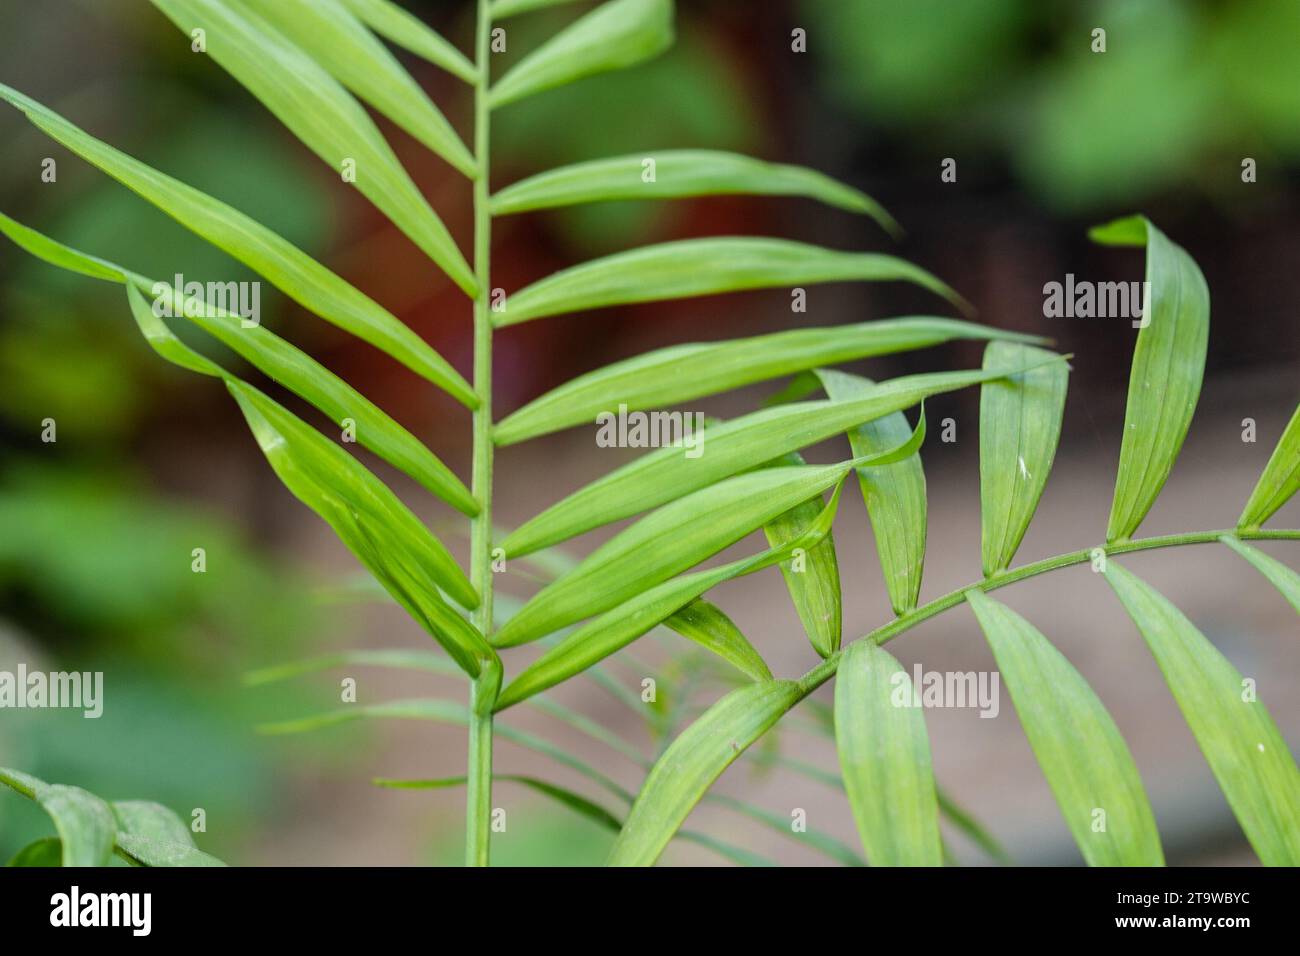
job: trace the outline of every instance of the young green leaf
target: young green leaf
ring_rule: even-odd
[[[329,522],[336,517],[335,511],[342,503],[382,532],[387,547],[408,556],[432,583],[446,590],[462,606],[475,607],[479,596],[445,547],[435,538],[386,485],[336,444],[331,442],[258,390],[235,379],[226,379],[227,388],[237,400],[265,455],[289,490]]]
[[[343,0],[353,13],[375,32],[397,45],[446,70],[472,86],[478,83],[478,72],[474,65],[456,48],[417,17],[390,0]]]
[[[679,628],[673,618],[702,595],[726,581],[756,572],[777,562],[788,549],[770,550],[717,567],[670,579],[626,601],[578,628],[527,666],[499,695],[496,710],[503,710],[580,674],[624,648],[662,622],[691,640],[697,640],[698,627]],[[701,643],[753,679],[772,679],[766,663],[746,640],[744,648],[734,640],[726,644],[716,635]],[[806,541],[816,541],[816,535],[808,535]],[[737,630],[732,637],[745,638]],[[820,533],[826,533],[829,520]]]
[[[842,613],[840,579],[833,534],[829,533],[820,542],[782,562],[781,572],[797,613],[813,648],[825,659],[839,649],[842,629]],[[764,526],[764,533],[771,547],[779,547],[802,535],[821,513],[823,504],[821,497],[817,496],[792,508]],[[773,464],[798,466],[806,464],[803,457],[796,452],[791,452],[776,460]]]
[[[63,855],[62,842],[58,837],[48,837],[33,842],[22,848],[4,865],[9,868],[56,868],[62,866]]]
[[[180,367],[199,374],[225,379],[229,375],[224,369],[180,340],[152,310],[134,284],[129,283],[126,288],[129,307],[140,331],[148,344],[159,356]]]
[[[805,693],[797,682],[775,680],[749,684],[725,695],[673,741],[656,763],[646,779],[610,854],[609,864],[623,866],[652,865],[710,786],[738,756],[801,699]]]
[[[912,704],[912,685],[904,669],[890,654],[868,639],[855,642],[845,650],[838,669],[834,707],[837,748],[845,787],[868,861],[874,866],[941,866],[942,860],[937,800],[923,711]]]
[[[494,645],[507,647],[528,642],[590,615],[603,612],[719,552],[791,508],[837,483],[855,463],[847,462],[832,465],[767,469],[733,477],[667,504],[624,530],[592,553],[578,567],[541,590],[493,636]],[[923,438],[923,431],[906,438],[901,448],[890,449],[890,454],[899,454]]]
[[[634,66],[658,56],[672,45],[674,8],[673,0],[607,0],[517,62],[491,89],[488,103],[494,109],[535,94],[595,74]]]
[[[328,522],[343,542],[401,606],[445,649],[461,670],[475,678],[479,678],[485,664],[495,670],[499,665],[495,654],[482,635],[465,616],[453,609],[388,529],[382,536],[367,525],[368,519],[341,501],[328,489],[312,482],[312,478],[286,461],[281,461],[280,476],[286,485]]]
[[[1298,405],[1284,432],[1271,456],[1238,521],[1237,526],[1244,529],[1256,529],[1285,504],[1300,488],[1300,405]]]
[[[62,865],[66,867],[89,867],[106,866],[111,858],[116,830],[116,821],[110,806],[95,795],[76,787],[47,783],[15,770],[0,767],[0,782],[37,803],[51,817],[62,843]]]
[[[910,375],[842,396],[837,400],[798,403],[770,408],[727,422],[711,425],[704,430],[703,454],[690,458],[682,448],[666,447],[647,454],[589,484],[528,521],[509,534],[501,545],[510,557],[518,557],[670,501],[799,448],[806,447],[855,427],[916,404],[930,396],[986,381],[1001,371],[975,371]],[[899,459],[890,456],[876,459],[881,466]]]
[[[587,670],[629,644],[695,601],[710,589],[725,581],[762,570],[786,558],[797,548],[812,548],[830,531],[839,502],[840,485],[829,502],[805,532],[785,545],[711,569],[670,579],[635,596],[575,630],[523,670],[500,694],[496,706],[499,711]],[[767,679],[771,676],[765,663],[752,648],[745,650],[734,639],[745,640],[737,631],[728,646],[705,644],[751,677],[761,672]]]
[[[494,429],[494,441],[500,445],[508,445],[571,426],[591,422],[600,413],[625,405],[632,411],[662,407],[821,366],[828,366],[868,357],[925,348],[957,339],[999,339],[1032,341],[1030,337],[956,320],[928,317],[908,317],[827,328],[800,329],[728,341],[673,346],[614,363],[565,383],[503,419]]]
[[[115,815],[119,844],[124,833],[157,842],[175,844],[193,847],[194,841],[190,830],[175,812],[160,804],[149,801],[119,801],[110,804]]]
[[[874,199],[821,173],[803,167],[771,163],[738,154],[712,150],[662,150],[579,163],[547,171],[506,187],[492,197],[489,209],[498,216],[600,201],[666,199],[711,195],[743,194],[806,197],[852,212],[868,215],[894,236],[901,233],[897,223]],[[653,177],[648,174],[653,162]]]
[[[220,377],[238,402],[258,443],[283,484],[326,522],[391,595],[443,645],[465,671],[476,676],[481,660],[495,657],[479,632],[444,603],[436,587],[445,587],[466,607],[477,605],[479,596],[445,548],[386,486],[355,459],[273,401],[187,346],[146,305],[133,284],[126,288],[136,320],[150,345],[164,358],[198,373]],[[367,520],[383,530],[383,545],[364,527]]]
[[[482,634],[468,618],[449,605],[436,588],[431,587],[408,555],[393,547],[369,525],[365,516],[334,506],[332,524],[345,542],[415,620],[420,622],[463,670],[473,678],[492,677],[499,687],[501,663]],[[482,692],[495,695],[496,689],[485,684]]]
[[[0,212],[0,231],[21,248],[40,259],[65,270],[93,278],[124,284],[129,280],[128,272],[112,262],[74,250],[20,223]]]
[[[392,54],[374,36],[349,9],[347,0],[281,0],[257,5],[256,10],[350,90],[469,178],[478,174],[475,159],[448,121]],[[250,0],[224,0],[247,12]]]
[[[81,253],[20,224],[0,212],[0,231],[41,259],[73,272],[128,285],[128,302],[142,332],[153,348],[173,362],[201,374],[223,377],[227,374],[219,366],[180,343],[138,293],[158,294],[155,299],[204,329],[255,367],[340,423],[350,417],[357,425],[357,441],[422,484],[426,488],[470,516],[478,512],[477,504],[462,483],[415,437],[348,384],[306,354],[260,325],[244,328],[241,319],[209,303],[190,298],[179,303],[171,286],[153,281],[100,258]]]
[[[501,692],[495,706],[496,711],[503,710],[576,676],[640,638],[682,608],[718,584],[756,569],[769,554],[765,553],[712,569],[674,577],[639,593],[574,630],[522,670]]]
[[[919,453],[900,461],[858,469],[859,482],[875,536],[878,553],[894,612],[900,616],[917,607],[924,563],[927,523],[926,483]],[[894,446],[911,430],[902,411],[896,411],[852,428],[847,434],[855,456],[876,455],[881,449]],[[869,379],[833,371],[819,371],[823,386],[832,400],[844,401],[870,394],[877,386]]]
[[[1155,820],[1135,763],[1115,723],[1085,680],[1063,655],[1031,624],[1002,604],[973,589],[965,595],[984,632],[1011,695],[1024,730],[1073,837],[1089,866],[1161,866],[1164,860]]]
[[[1247,686],[1240,673],[1171,602],[1111,558],[1104,574],[1151,650],[1184,717],[1252,847],[1265,865],[1300,866],[1300,773],[1286,743],[1263,704]]]
[[[146,278],[133,276],[126,289],[131,310],[144,337],[161,356],[188,370],[225,379],[231,377],[228,372],[182,343],[144,301],[137,288],[162,288],[164,299],[200,327],[250,361],[257,368],[342,424],[349,419],[354,423],[358,442],[418,481],[424,488],[471,517],[479,511],[477,503],[463,483],[438,459],[410,433],[362,395],[301,351],[260,326],[244,330],[236,317],[209,309],[191,300],[179,307],[165,285],[152,286]]]
[[[206,31],[207,54],[240,83],[337,174],[355,173],[349,180],[471,298],[478,293],[474,273],[445,226],[412,181],[367,113],[326,69],[241,0],[151,0],[188,37],[196,27]]]
[[[34,101],[0,83],[0,97],[16,107],[49,136],[116,179],[191,230],[257,272],[306,309],[381,350],[440,387],[470,408],[478,406],[472,387],[444,359],[398,319],[360,291],[273,232],[228,205],[159,172],[96,139]],[[10,237],[40,257],[45,255],[38,243],[29,246],[21,237],[22,232],[11,227],[4,230]]]
[[[1043,365],[1029,372],[985,382],[981,388],[980,417],[980,473],[983,574],[988,577],[1009,567],[1037,508],[1052,465],[1059,440],[1064,409],[1069,369],[1065,362]],[[1033,359],[1054,354],[1017,343],[993,342],[985,350],[984,364],[986,368],[1028,364]]]
[[[1233,536],[1225,535],[1218,539],[1249,562],[1277,588],[1298,613],[1300,613],[1300,575],[1281,562],[1256,548],[1249,546]]]
[[[828,534],[812,548],[804,549],[781,563],[781,576],[805,632],[817,653],[826,658],[840,649],[840,638],[844,616],[841,609],[840,590],[840,564],[835,555],[835,536]],[[772,548],[779,548],[808,530],[822,510],[822,497],[818,496],[799,503],[788,511],[763,525],[763,532]],[[803,464],[803,457],[794,450],[776,461],[782,464]]]
[[[664,620],[666,627],[708,649],[735,666],[740,671],[755,680],[771,680],[772,675],[765,661],[740,630],[720,608],[702,599],[696,599]]]
[[[954,290],[926,271],[897,257],[874,253],[849,253],[787,240],[756,237],[723,237],[690,239],[652,245],[582,263],[549,276],[508,297],[503,311],[493,315],[495,325],[506,326],[549,316],[611,306],[703,296],[737,291],[848,281],[908,281],[918,285],[969,311],[970,307]]]
[[[1091,239],[1105,245],[1146,246],[1146,301],[1133,357],[1117,480],[1107,531],[1108,542],[1126,540],[1135,532],[1159,495],[1187,434],[1201,388],[1207,346],[1210,306],[1206,281],[1194,260],[1144,217],[1129,217],[1090,230]]]

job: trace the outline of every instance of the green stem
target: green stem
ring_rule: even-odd
[[[1049,558],[1000,573],[950,592],[864,635],[860,640],[873,640],[878,644],[884,644],[924,621],[963,602],[965,593],[973,589],[988,592],[1053,570],[1089,562],[1096,548],[1086,548],[1077,551]],[[1300,530],[1251,530],[1227,529],[1222,530],[1177,534],[1112,543],[1101,547],[1107,557],[1154,549],[1215,542],[1226,534],[1245,540],[1300,540]],[[841,649],[804,674],[799,682],[806,696],[834,676],[845,649]]]
[[[474,263],[478,290],[474,305],[474,386],[479,403],[473,417],[472,491],[481,508],[471,527],[471,581],[482,598],[472,620],[484,635],[491,633],[493,617],[493,593],[491,563],[493,460],[492,419],[492,326],[490,313],[491,273],[490,267],[491,219],[488,206],[490,163],[490,116],[488,104],[491,17],[488,0],[479,0],[476,45],[477,83],[475,89],[475,153],[477,172],[474,184]],[[466,846],[466,865],[485,866],[489,864],[493,731],[491,707],[499,686],[499,669],[494,681],[487,667],[471,691],[469,733]]]

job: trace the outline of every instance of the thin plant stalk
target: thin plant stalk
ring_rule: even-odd
[[[493,455],[492,426],[492,326],[489,309],[491,289],[490,275],[491,219],[489,208],[490,114],[488,102],[491,17],[489,0],[478,0],[476,41],[475,132],[476,177],[474,183],[474,264],[478,289],[474,304],[474,386],[479,404],[473,415],[472,492],[481,508],[471,527],[471,580],[482,600],[472,620],[484,636],[491,632],[493,616],[493,590],[490,553],[492,520]],[[492,768],[492,701],[481,700],[487,692],[494,697],[499,684],[486,669],[471,691],[467,786],[466,864],[486,867],[489,863]]]
[[[973,589],[988,592],[1035,576],[1062,568],[1089,562],[1098,548],[1086,548],[1031,563],[996,574],[952,591],[897,618],[863,636],[860,640],[870,640],[882,645],[924,621],[962,603],[967,592]],[[1214,543],[1227,534],[1245,540],[1300,540],[1300,530],[1266,530],[1226,529],[1222,530],[1175,534],[1110,544],[1100,548],[1107,557],[1154,549]],[[843,647],[806,673],[799,681],[805,696],[818,688],[835,674],[843,655]]]

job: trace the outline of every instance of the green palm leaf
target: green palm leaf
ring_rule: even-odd
[[[137,293],[158,294],[155,301],[170,308],[171,314],[182,315],[246,359],[250,364],[320,410],[340,426],[349,418],[355,423],[358,442],[423,485],[428,490],[470,516],[478,512],[478,505],[460,480],[412,434],[341,379],[306,354],[260,325],[245,327],[241,318],[200,300],[177,301],[172,287],[135,274],[106,260],[80,253],[24,226],[0,213],[0,231],[37,257],[74,272],[127,285],[137,294],[130,297],[133,314],[148,342],[174,362],[201,374],[220,375],[224,372],[186,347],[177,348],[178,341]]]
[[[974,371],[908,376],[841,394],[834,400],[792,404],[766,409],[731,421],[709,425],[704,432],[704,454],[688,460],[681,448],[666,447],[649,453],[600,478],[542,512],[510,533],[501,545],[510,556],[517,557],[678,498],[744,470],[758,467],[777,457],[917,404],[927,397],[976,384],[1005,371]],[[882,466],[901,459],[877,457],[876,462]],[[907,437],[900,432],[900,441],[881,449],[896,447]]]
[[[1042,365],[1029,372],[988,381],[981,388],[980,421],[980,473],[983,571],[986,577],[1008,568],[1038,507],[1052,464],[1059,440],[1064,409],[1069,368],[1064,362]],[[985,368],[1027,364],[1033,359],[1054,354],[1015,343],[992,342],[985,350]]]
[[[718,606],[697,598],[664,620],[665,626],[714,653],[754,680],[771,680],[773,675],[762,657],[731,619]]]
[[[256,10],[350,90],[472,180],[478,173],[473,155],[438,108],[399,63],[348,9],[348,0],[279,0],[257,5]],[[249,11],[248,0],[224,0],[238,3],[237,9]]]
[[[355,186],[472,298],[478,292],[474,274],[440,218],[429,206],[365,110],[325,68],[241,0],[152,0],[188,37],[195,28],[206,30],[208,54],[265,106],[336,173],[342,174],[348,161],[355,164]]]
[[[842,627],[842,612],[840,578],[833,534],[829,533],[821,541],[781,562],[781,572],[801,623],[814,649],[824,658],[832,655],[840,647]],[[764,533],[771,547],[780,547],[801,536],[817,519],[824,502],[818,496],[801,503],[764,526]],[[796,452],[791,452],[772,463],[779,466],[805,465],[803,457]]]
[[[456,48],[417,17],[390,0],[343,0],[353,13],[375,32],[397,45],[448,71],[470,85],[478,83],[478,72],[474,65]]]
[[[598,73],[635,66],[660,54],[670,47],[674,38],[672,0],[608,0],[569,26],[518,62],[492,87],[488,102],[494,109],[535,94]]]
[[[1069,828],[1087,863],[1093,866],[1160,866],[1164,860],[1154,816],[1132,756],[1107,710],[1077,670],[1032,624],[975,588],[965,596],[982,627],[1013,700],[1022,725]]]
[[[879,556],[892,606],[896,614],[903,615],[917,606],[924,563],[927,521],[926,483],[919,452],[902,460],[858,468],[859,482],[875,536]],[[901,437],[911,430],[902,411],[895,411],[852,428],[848,433],[853,453],[860,457],[876,454],[883,448],[896,446]],[[833,371],[819,371],[818,375],[828,395],[834,400],[845,401],[870,394],[877,386],[868,379]]]
[[[1300,490],[1300,406],[1299,404],[1272,454],[1237,523],[1239,528],[1258,528]]]
[[[574,425],[592,422],[598,414],[627,404],[629,411],[661,407],[810,369],[869,357],[924,348],[958,339],[1000,339],[1032,341],[1032,337],[945,318],[909,317],[826,328],[801,329],[720,342],[687,344],[661,349],[609,365],[565,383],[503,419],[494,429],[494,441],[505,446]]]
[[[1173,604],[1114,560],[1109,560],[1105,576],[1146,642],[1246,836],[1264,865],[1300,866],[1300,772],[1285,742],[1264,706],[1248,689],[1239,672]]]
[[[690,239],[656,244],[586,262],[554,274],[508,297],[504,310],[493,316],[496,326],[508,326],[543,317],[605,307],[709,295],[746,290],[846,281],[910,281],[969,311],[969,305],[947,285],[923,269],[896,257],[882,254],[842,252],[789,240],[748,237]]]
[[[1224,535],[1220,540],[1250,563],[1271,583],[1277,588],[1291,605],[1300,613],[1300,575],[1276,559],[1254,547],[1249,546],[1232,536]]]
[[[654,862],[719,775],[803,697],[804,692],[797,682],[776,680],[748,684],[724,696],[674,740],[649,773],[608,858],[611,866],[648,866]]]
[[[440,604],[434,584],[447,590],[466,607],[476,607],[479,596],[447,550],[379,479],[343,450],[256,389],[239,380],[180,341],[148,308],[133,285],[126,287],[134,315],[151,346],[163,357],[192,371],[223,379],[242,409],[264,453],[286,486],[333,527],[347,545],[377,574],[357,526],[361,513],[382,532],[387,545],[419,571],[411,573],[429,600]],[[379,577],[392,590],[392,582]]]
[[[871,640],[860,640],[846,648],[837,672],[834,712],[837,747],[845,787],[868,860],[873,866],[941,866],[942,860],[938,805],[923,711],[911,703],[912,685],[900,663]]]
[[[197,234],[260,274],[300,305],[377,348],[445,390],[471,409],[478,404],[472,388],[447,362],[398,319],[354,287],[273,232],[228,205],[151,168],[96,139],[22,94],[0,83],[0,97],[16,107],[49,136],[116,179]]]
[[[725,581],[760,571],[780,561],[798,547],[811,548],[830,531],[839,500],[838,490],[817,518],[801,536],[783,546],[708,570],[673,578],[638,594],[577,629],[527,667],[502,692],[495,707],[501,710],[574,676],[628,645],[662,621],[678,630],[672,618],[709,590]],[[752,648],[747,651],[734,642],[725,648],[715,642],[707,645],[749,676],[763,674],[770,679],[767,666]]]
[[[1118,473],[1106,539],[1111,542],[1128,539],[1137,529],[1160,493],[1186,436],[1200,392],[1205,362],[1209,323],[1209,294],[1203,275],[1193,259],[1144,217],[1134,216],[1094,228],[1089,234],[1093,240],[1106,245],[1147,246],[1148,299],[1133,358]]]
[[[439,596],[438,588],[444,589],[466,608],[478,604],[478,594],[445,548],[379,480],[346,453],[263,394],[234,378],[225,380],[270,464],[289,490],[328,523],[350,549],[417,621],[421,622],[466,672],[477,677],[482,661],[496,658],[482,635]]]
[[[668,504],[640,520],[597,549],[575,569],[539,591],[493,638],[494,645],[507,647],[526,642],[614,606],[725,549],[789,509],[839,482],[855,462],[832,465],[766,469],[730,478]],[[904,439],[903,448],[914,446],[924,434],[920,431]],[[890,449],[887,454],[902,453],[902,449]]]
[[[733,153],[711,150],[663,150],[584,162],[549,170],[502,189],[491,198],[489,209],[497,216],[602,201],[668,199],[712,195],[740,194],[805,197],[855,213],[868,215],[895,237],[901,232],[897,223],[874,199],[819,172],[802,167],[771,163]],[[645,180],[647,160],[654,160],[654,180]]]

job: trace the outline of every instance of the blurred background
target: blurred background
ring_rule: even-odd
[[[937,273],[977,305],[981,322],[1050,336],[1075,356],[1061,452],[1018,563],[1098,543],[1105,533],[1135,331],[1122,319],[1045,319],[1042,286],[1070,274],[1095,281],[1140,280],[1142,254],[1089,245],[1087,226],[1141,210],[1198,260],[1211,287],[1212,323],[1206,382],[1189,440],[1143,535],[1232,526],[1300,394],[1300,6],[1290,0],[1129,0],[1083,4],[1037,0],[679,0],[677,47],[648,66],[583,81],[504,108],[494,120],[494,188],[555,164],[657,148],[716,147],[814,167],[868,191],[900,220],[908,235],[896,245],[869,221],[803,201],[738,197],[596,206],[497,221],[493,283],[511,291],[570,263],[657,240],[719,234],[782,235],[843,249],[893,251]],[[459,791],[379,791],[370,777],[440,777],[464,773],[463,731],[415,723],[356,725],[288,739],[256,735],[258,722],[339,708],[339,680],[355,676],[361,703],[433,693],[460,699],[464,686],[438,677],[353,668],[267,687],[245,687],[240,676],[258,666],[345,648],[427,648],[430,640],[397,609],[375,601],[349,554],[273,477],[223,388],[160,362],[140,338],[115,288],[44,266],[3,241],[0,252],[0,669],[105,671],[105,713],[0,711],[0,763],[115,798],[149,798],[208,816],[199,846],[241,864],[457,863],[464,815]],[[253,215],[377,298],[469,374],[471,316],[462,295],[403,237],[144,0],[0,1],[0,77],[103,139]],[[1049,635],[1092,683],[1127,737],[1152,798],[1170,863],[1255,862],[1147,651],[1104,584],[1082,566],[998,592]],[[498,416],[575,375],[657,346],[908,314],[948,314],[942,303],[901,285],[812,286],[806,314],[791,315],[784,290],[608,310],[526,323],[497,335]],[[0,210],[64,242],[148,275],[251,280],[240,266],[3,109]],[[1256,572],[1224,548],[1201,547],[1136,555],[1124,562],[1166,593],[1251,678],[1292,746],[1300,742],[1300,633],[1294,613]],[[927,712],[938,779],[1022,863],[1081,862],[1005,696],[996,720],[966,709]],[[611,668],[612,688],[576,680],[555,697],[649,755],[723,689],[684,641],[648,637]],[[469,477],[469,415],[407,372],[263,287],[263,321],[356,385]],[[954,418],[958,440],[926,444],[930,526],[923,601],[979,577],[978,392],[971,390],[931,401],[930,422]],[[815,702],[716,786],[785,820],[803,808],[811,828],[857,843],[844,795],[787,765],[792,757],[831,772],[836,760]],[[513,526],[633,454],[598,447],[585,427],[499,453],[498,521]],[[528,790],[502,782],[493,800],[509,814],[493,851],[500,863],[594,863],[603,858],[611,834]],[[773,572],[726,585],[714,595],[781,675],[795,677],[816,661]],[[848,641],[891,616],[860,496],[846,493],[836,528]],[[992,670],[992,658],[972,618],[956,608],[890,646],[903,663],[933,670]],[[804,838],[708,803],[689,825],[783,864],[828,863]],[[472,216],[466,181],[382,119],[381,129],[467,250]],[[636,763],[549,716],[515,710],[504,721],[558,741],[633,791],[642,776]],[[979,345],[961,344],[851,366],[874,377],[979,365]],[[511,20],[498,71],[593,4],[577,3]],[[16,796],[0,793],[0,859],[49,829],[41,814]],[[462,85],[434,67],[398,54],[466,137],[471,104]],[[570,770],[502,742],[498,770],[540,774],[623,810]],[[472,3],[403,0],[465,51],[471,42]],[[464,522],[379,465],[374,466],[463,555]],[[710,415],[751,411],[779,382],[693,404]],[[674,842],[667,861],[718,863],[706,846]],[[498,586],[526,598],[538,579],[519,563]],[[953,830],[949,846],[963,864],[986,864],[990,857]],[[665,689],[655,707],[624,705],[648,675]],[[1283,544],[1262,547],[1296,567],[1300,553]],[[829,443],[808,457],[837,461],[843,444]],[[57,159],[57,183],[40,181],[43,158]],[[1107,52],[1089,51],[1094,27],[1107,30]],[[192,548],[206,549],[207,573],[191,572]],[[57,444],[40,441],[44,418],[57,420]],[[944,159],[956,159],[957,182],[939,181]],[[1295,500],[1271,523],[1296,527]],[[1258,443],[1242,442],[1244,418],[1257,421]],[[1242,182],[1243,159],[1256,160],[1257,182]],[[791,51],[793,30],[806,30],[807,52]],[[579,555],[603,538],[596,533],[571,544]]]

